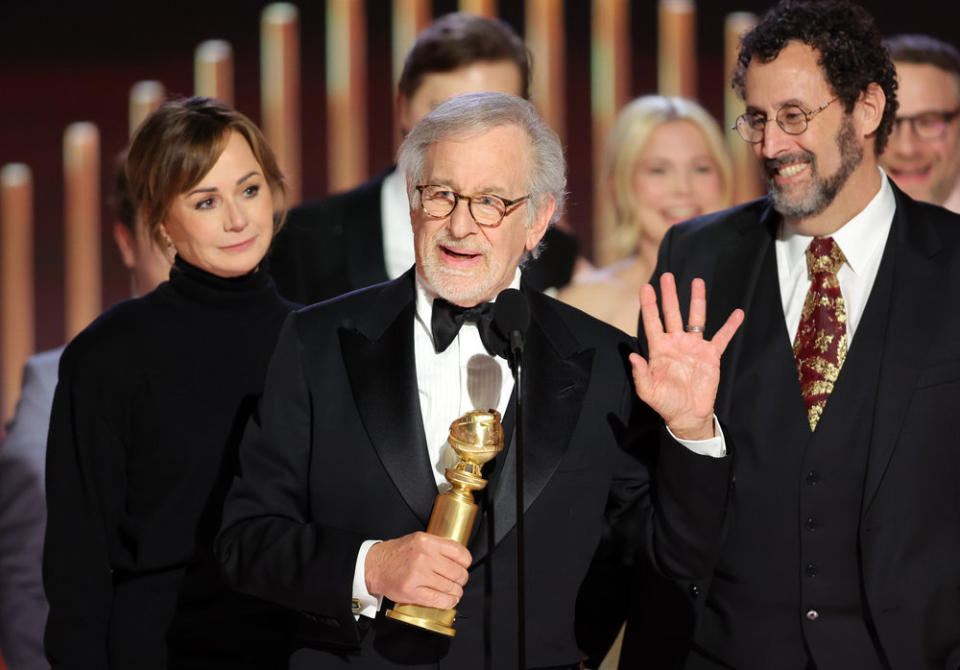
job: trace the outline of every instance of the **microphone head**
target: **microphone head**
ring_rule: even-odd
[[[518,289],[508,288],[499,293],[494,304],[493,317],[493,324],[502,335],[510,340],[513,333],[518,333],[522,337],[528,329],[530,321],[530,313],[527,301],[523,294]]]

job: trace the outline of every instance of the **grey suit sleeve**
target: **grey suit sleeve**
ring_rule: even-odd
[[[44,465],[47,435],[59,359],[62,349],[32,356],[25,365],[21,395],[5,441],[0,451],[0,649],[8,665],[14,670],[50,668],[44,656],[42,640],[48,608],[42,585],[41,563],[46,515],[44,495]]]

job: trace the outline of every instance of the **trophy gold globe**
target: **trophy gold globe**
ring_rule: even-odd
[[[451,423],[448,440],[450,445],[460,458],[455,466],[446,470],[445,476],[451,485],[451,489],[437,496],[426,532],[438,536],[452,539],[464,545],[468,544],[478,509],[472,493],[484,488],[488,483],[481,475],[483,465],[491,460],[502,450],[504,441],[501,417],[498,411],[491,409],[486,411],[476,410],[467,413]],[[398,604],[386,612],[386,616],[433,632],[452,637],[456,632],[453,626],[456,615],[456,608],[445,609],[408,604]]]

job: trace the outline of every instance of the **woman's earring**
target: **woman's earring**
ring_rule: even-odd
[[[174,262],[174,257],[176,254],[176,249],[172,240],[165,230],[161,230],[161,239],[164,246],[161,251],[171,264]]]

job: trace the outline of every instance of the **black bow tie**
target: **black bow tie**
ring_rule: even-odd
[[[482,343],[487,351],[492,355],[505,356],[507,349],[507,339],[501,336],[493,324],[493,311],[494,303],[486,302],[467,308],[452,304],[441,298],[436,298],[433,303],[431,326],[436,353],[440,353],[447,349],[457,335],[464,322],[472,322],[476,323]]]

